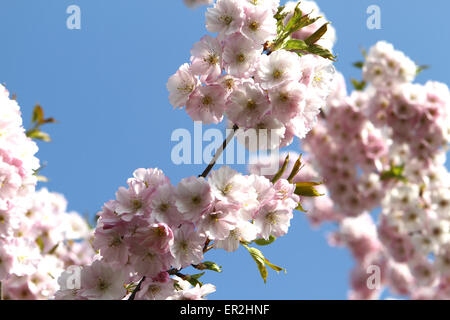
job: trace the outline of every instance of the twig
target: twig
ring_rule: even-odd
[[[147,278],[144,276],[140,281],[136,287],[133,291],[128,300],[135,300],[135,295],[136,297],[137,292],[139,292],[142,284],[145,280]]]
[[[234,136],[236,131],[240,128],[236,125],[234,125],[232,129],[234,129],[233,130],[224,141],[222,145],[216,152],[211,162],[210,163],[199,177],[201,177],[206,178],[214,166],[217,160],[222,154],[225,149]]]

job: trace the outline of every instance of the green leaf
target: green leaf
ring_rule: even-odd
[[[289,162],[289,154],[288,154],[282,166],[272,179],[271,181],[272,183],[276,183],[283,175],[286,170],[287,167]]]
[[[307,50],[309,46],[305,43],[305,41],[297,39],[293,39],[289,40],[284,44],[283,49],[288,50],[300,50],[305,51]]]
[[[190,277],[196,280],[197,280],[202,277],[205,273],[206,272],[201,273],[192,275],[190,275]]]
[[[284,33],[288,33],[290,31],[288,30],[293,30],[296,24],[298,24],[300,19],[302,18],[303,14],[299,7],[300,3],[300,1],[296,6],[294,10],[293,15],[289,20],[286,25],[284,32]]]
[[[285,6],[279,6],[277,12],[274,16],[274,17],[277,21],[277,34],[279,35],[283,32],[284,28],[284,21],[287,16],[290,13],[288,12],[283,12],[285,8]]]
[[[272,235],[271,234],[268,240],[263,239],[259,239],[252,241],[256,244],[260,246],[264,246],[269,245],[275,241],[276,239],[277,238]]]
[[[215,263],[210,261],[206,261],[201,263],[193,266],[199,270],[209,270],[217,272],[222,272],[222,267],[219,266]]]
[[[417,66],[416,75],[418,75],[425,70],[429,69],[431,67],[427,65],[420,65],[422,66]]]
[[[249,252],[253,259],[256,263],[261,276],[263,279],[266,284],[268,272],[267,271],[266,265],[270,267],[272,269],[278,272],[283,270],[286,274],[286,270],[283,268],[275,265],[265,258],[261,251],[257,249],[252,247],[248,247],[247,245],[243,245]]]
[[[44,112],[41,106],[39,104],[34,107],[32,115],[32,123],[34,123],[41,124],[44,120]]]
[[[327,31],[328,30],[327,27],[329,23],[330,22],[328,22],[323,25],[315,32],[306,39],[305,42],[307,45],[311,45],[316,43],[316,42],[320,40]]]
[[[359,69],[362,69],[364,65],[364,62],[363,61],[360,61],[353,63],[353,66]]]
[[[206,273],[204,272],[202,273],[191,275],[186,275],[183,280],[184,280],[188,281],[191,285],[195,287],[196,285],[203,286],[203,283],[199,281],[199,277],[200,278]]]
[[[296,186],[304,187],[305,186],[316,186],[323,185],[323,182],[300,182],[296,183]]]
[[[44,245],[45,247],[43,239],[39,236],[35,241],[39,248],[42,253],[44,250]]]
[[[260,250],[244,245],[244,246],[249,252],[251,256],[256,263],[261,276],[263,278],[264,282],[265,284],[267,280],[267,274],[268,276],[265,260],[265,258]]]
[[[351,79],[351,81],[355,89],[355,90],[360,91],[364,90],[367,84],[365,81],[359,81],[355,79]]]
[[[337,58],[337,57],[332,54],[328,49],[322,47],[322,46],[315,44],[313,44],[308,46],[308,52],[313,54],[318,55],[326,59],[328,59],[335,62]]]
[[[382,172],[380,177],[382,181],[383,180],[389,180],[394,179],[400,181],[406,182],[407,180],[405,176],[404,175],[404,165],[396,166],[395,167],[392,163],[391,165],[391,168],[388,170]]]
[[[300,153],[300,155],[296,162],[295,163],[293,168],[287,180],[291,183],[301,169],[302,162],[301,161],[302,156]]]
[[[222,267],[217,265],[216,263],[209,261],[203,262],[204,265],[206,265],[208,271],[209,270],[214,271],[219,273],[222,272]]]
[[[323,194],[320,194],[314,186],[321,185],[321,183],[313,182],[299,182],[301,183],[296,183],[295,195],[296,194],[305,197],[314,197],[323,196]]]
[[[32,139],[41,140],[46,142],[50,142],[51,140],[50,136],[47,133],[43,132],[36,128],[37,129],[32,129],[27,131],[26,133],[27,137],[31,138]]]
[[[283,273],[287,273],[287,270],[286,269],[275,265],[271,263],[265,258],[264,257],[265,263],[265,264],[271,268],[272,269],[278,272],[283,271],[285,272]]]
[[[183,289],[182,288],[176,280],[174,283],[174,287],[176,291],[182,291]]]
[[[58,242],[53,248],[52,247],[48,253],[50,255],[54,254],[59,246],[60,243]]]
[[[306,212],[304,213],[308,212],[302,207],[301,203],[298,203],[298,205],[296,209],[297,210],[302,212]]]

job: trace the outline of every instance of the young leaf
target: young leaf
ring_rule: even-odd
[[[46,133],[41,131],[38,129],[31,129],[26,132],[27,137],[31,138],[32,139],[41,140],[46,142],[50,142],[51,140],[50,136]]]
[[[404,175],[404,165],[397,166],[391,165],[391,168],[388,170],[382,172],[380,177],[382,181],[383,180],[389,180],[394,179],[400,181],[406,182],[407,180],[405,176]]]
[[[293,168],[287,180],[291,183],[292,183],[292,181],[296,176],[301,169],[302,162],[301,161],[302,156],[300,153],[300,155],[296,162],[295,163]]]
[[[32,117],[32,123],[41,124],[44,120],[44,112],[42,108],[38,103],[34,108],[33,110]]]
[[[418,75],[425,70],[429,69],[431,67],[427,65],[423,65],[421,66],[417,66],[416,75]]]
[[[44,245],[45,247],[43,239],[39,236],[35,241],[39,248],[42,253],[44,250]]]
[[[327,22],[315,32],[305,40],[306,45],[310,45],[314,44],[323,37],[323,36],[327,31],[328,30],[327,27],[329,23],[330,22]]]
[[[249,247],[247,245],[243,245],[249,252],[252,257],[256,263],[262,277],[264,281],[265,284],[267,280],[267,270],[266,265],[278,272],[281,271],[286,271],[285,269],[275,265],[269,262],[264,256],[261,251],[255,248]]]
[[[323,182],[299,182],[295,184],[297,185],[295,186],[302,186],[300,187],[307,186],[318,186],[323,184]]]
[[[60,243],[58,242],[54,247],[50,249],[50,250],[47,254],[51,255],[54,254],[59,246]]]
[[[308,46],[305,42],[305,41],[297,39],[290,39],[284,44],[283,49],[288,50],[300,50],[304,51],[308,50]]]
[[[182,288],[176,280],[174,283],[174,287],[176,291],[182,291],[183,289]]]
[[[289,162],[289,154],[288,154],[282,166],[276,174],[272,179],[271,183],[276,183],[283,175],[286,170],[287,167]]]
[[[276,239],[277,238],[271,235],[270,236],[268,240],[263,239],[259,239],[252,241],[256,244],[260,246],[264,246],[269,245],[275,241]]]
[[[360,91],[364,90],[366,86],[366,82],[364,81],[359,81],[355,79],[351,79],[351,81],[355,89],[355,90]]]
[[[274,17],[277,21],[277,34],[279,35],[283,32],[284,28],[284,21],[287,16],[290,13],[286,12],[283,13],[285,6],[279,6],[278,9],[277,13],[274,16]]]
[[[314,197],[323,196],[323,194],[320,194],[314,186],[320,185],[322,183],[310,182],[301,182],[296,184],[295,194],[305,197]]]
[[[260,250],[244,245],[244,246],[249,252],[251,256],[256,263],[261,276],[263,278],[264,282],[265,284],[267,280],[267,275],[268,275],[266,266],[265,265],[265,258]]]
[[[201,273],[192,275],[188,275],[184,276],[184,280],[188,281],[191,285],[195,287],[196,285],[203,286],[203,283],[198,280],[201,277],[206,273],[205,272]]]
[[[308,212],[302,207],[301,203],[298,203],[298,205],[296,209],[297,211],[306,212],[304,213]]]
[[[278,272],[283,271],[285,272],[283,273],[287,273],[287,270],[281,267],[275,265],[271,263],[265,258],[264,258],[266,265],[270,267],[272,269]]]
[[[353,66],[359,69],[362,69],[364,65],[364,62],[363,61],[360,61],[353,63]]]
[[[332,54],[328,49],[322,47],[322,46],[316,44],[312,44],[308,46],[308,52],[313,54],[318,55],[326,59],[328,59],[335,62],[337,58],[337,57]]]
[[[216,263],[210,261],[206,261],[194,266],[195,268],[199,270],[209,270],[214,271],[219,273],[222,272],[221,267],[216,264]]]

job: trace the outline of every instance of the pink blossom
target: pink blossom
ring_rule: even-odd
[[[204,178],[188,177],[190,178],[185,178],[178,184],[176,194],[176,205],[178,209],[183,215],[183,219],[197,222],[201,215],[210,208],[213,198],[210,186]]]
[[[298,82],[302,75],[302,65],[299,56],[295,53],[284,50],[278,50],[269,55],[261,55],[260,62],[258,68],[258,72],[256,75],[256,79],[261,85],[261,87],[267,90],[279,85],[292,81]]]
[[[277,201],[269,201],[260,208],[258,213],[255,218],[255,224],[257,228],[259,235],[263,238],[267,240],[272,235],[276,237],[280,237],[286,234],[290,225],[290,220],[294,217],[291,209],[285,207],[281,202]]]
[[[127,280],[126,272],[123,269],[115,270],[108,265],[100,261],[96,261],[91,265],[83,268],[81,275],[81,282],[82,290],[80,295],[89,299],[97,300],[114,299],[119,299],[125,296],[126,292],[124,284]]]
[[[169,91],[169,98],[170,102],[175,108],[184,106],[192,92],[195,90],[198,85],[198,79],[193,75],[191,70],[188,64],[183,64],[180,68],[174,75],[170,77],[167,84],[167,88]]]
[[[196,75],[202,76],[205,82],[211,82],[217,79],[221,75],[222,71],[222,46],[218,40],[206,34],[200,41],[193,45],[191,52],[191,68],[192,72]]]
[[[262,6],[248,6],[244,9],[245,13],[244,23],[241,30],[242,34],[255,42],[255,44],[262,46],[266,41],[272,40],[276,37],[277,33],[277,22],[273,15],[271,8],[265,8]]]
[[[129,182],[129,188],[120,187],[116,194],[117,200],[117,205],[115,210],[124,221],[130,221],[135,215],[140,216],[144,215],[149,213],[150,197],[152,192],[152,188],[147,188],[145,184],[137,180]]]
[[[237,0],[218,0],[213,8],[208,8],[206,14],[206,27],[209,32],[216,33],[216,32],[223,36],[228,36],[235,33],[240,31],[243,23],[244,16],[244,12],[242,7]]]
[[[186,111],[194,121],[201,121],[205,124],[218,123],[222,121],[225,109],[226,97],[226,91],[220,85],[209,85],[207,86],[199,87],[190,97],[186,105]]]
[[[228,38],[224,43],[223,60],[225,69],[229,75],[240,78],[249,78],[253,72],[256,63],[260,57],[261,52],[255,45],[253,41],[245,37],[241,33],[236,33]]]
[[[233,229],[236,224],[236,218],[234,214],[238,207],[237,205],[220,202],[216,202],[211,208],[211,210],[204,214],[198,223],[198,227],[199,231],[205,234],[209,239],[214,240],[222,240],[226,238],[229,234],[231,229]]]
[[[170,249],[171,254],[174,258],[173,264],[175,268],[184,268],[192,264],[197,264],[201,262],[203,258],[203,248],[206,240],[206,236],[204,234],[196,232],[193,224],[184,224],[174,231],[174,242]]]
[[[263,115],[269,111],[271,107],[270,103],[260,86],[251,80],[243,82],[241,86],[232,93],[227,104],[226,116],[234,123],[244,128],[253,128],[258,121],[263,117]]]

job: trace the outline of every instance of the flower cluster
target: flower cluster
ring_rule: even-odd
[[[4,299],[23,300],[48,299],[53,297],[58,288],[57,278],[68,267],[90,263],[95,253],[88,241],[75,241],[81,239],[89,239],[91,232],[89,226],[81,216],[73,212],[67,213],[67,203],[63,196],[55,193],[51,193],[46,189],[42,189],[26,199],[28,202],[26,214],[21,217],[13,237],[7,237],[1,246],[0,259],[3,265],[7,263],[11,263],[11,268],[7,271],[8,275],[2,282]]]
[[[313,127],[320,109],[324,107],[334,78],[334,69],[330,61],[323,57],[332,57],[328,50],[318,44],[331,48],[334,41],[334,31],[331,27],[316,36],[322,22],[327,29],[327,22],[319,16],[320,12],[313,1],[301,1],[300,5],[292,2],[280,8],[278,0],[254,1],[218,0],[212,8],[208,8],[206,15],[206,27],[209,32],[218,33],[217,37],[206,35],[192,47],[190,63],[182,65],[179,69],[168,81],[169,99],[174,108],[186,107],[186,111],[194,121],[200,121],[205,124],[220,123],[226,116],[231,123],[243,129],[270,130],[275,132],[278,141],[276,147],[289,145],[295,137],[303,138]],[[293,28],[288,22],[297,20],[297,27]],[[303,15],[303,12],[313,12],[314,16]],[[303,24],[298,22],[303,17]],[[323,55],[309,53],[319,52]]]
[[[26,196],[33,191],[37,180],[33,172],[39,168],[39,160],[34,156],[38,149],[37,145],[30,139],[26,137],[24,128],[22,126],[22,120],[19,106],[14,99],[10,99],[9,94],[5,87],[0,85],[0,186],[0,212],[5,212],[2,216],[2,234],[11,234],[14,222],[10,220],[16,215],[24,212],[20,205],[20,199]],[[19,211],[15,214],[12,214],[12,210]]]
[[[174,187],[160,169],[138,169],[128,181],[128,188],[122,187],[117,191],[115,200],[107,202],[100,213],[93,241],[94,248],[99,251],[101,258],[91,265],[84,268],[81,275],[81,287],[77,290],[62,289],[56,296],[62,298],[89,299],[124,299],[135,287],[135,283],[144,278],[136,297],[138,299],[186,299],[200,298],[213,291],[213,285],[189,287],[179,280],[188,277],[179,271],[191,265],[201,270],[207,269],[203,263],[204,253],[213,247],[231,252],[236,250],[241,243],[249,243],[256,239],[269,240],[271,236],[280,237],[287,233],[294,210],[298,205],[299,198],[294,192],[296,187],[284,179],[273,183],[265,177],[253,175],[247,176],[242,175],[228,167],[223,167],[211,173],[208,179],[201,177],[190,177],[182,180]],[[65,281],[65,275],[60,280]]]
[[[204,5],[209,5],[213,3],[213,0],[183,0],[185,5],[190,8],[193,8]]]
[[[304,181],[324,181],[323,185],[318,185],[317,189],[322,196],[300,200],[307,210],[310,223],[316,227],[325,222],[336,222],[339,230],[330,235],[329,241],[332,246],[345,246],[350,250],[357,263],[351,274],[351,286],[350,299],[377,299],[384,288],[388,288],[391,293],[416,299],[450,299],[450,183],[450,175],[445,166],[449,132],[450,94],[446,85],[430,81],[423,85],[412,84],[417,67],[402,53],[394,50],[391,45],[381,42],[371,49],[363,66],[364,78],[370,86],[364,91],[359,82],[354,84],[360,89],[347,96],[344,78],[339,74],[332,93],[316,127],[309,134],[301,146],[310,153],[304,159],[308,164],[292,182],[297,183]],[[257,175],[269,162],[283,163],[283,156],[279,158],[270,158],[250,167],[250,172]],[[376,283],[370,283],[375,272]],[[381,213],[371,214],[377,208]]]
[[[58,286],[56,279],[67,266],[90,262],[93,251],[86,242],[74,242],[75,239],[86,239],[89,235],[89,229],[87,223],[78,215],[74,213],[66,213],[66,200],[60,195],[49,193],[46,189],[36,192],[35,188],[37,180],[36,171],[39,167],[39,160],[34,156],[38,149],[37,145],[27,136],[23,127],[20,109],[15,100],[9,98],[9,94],[4,87],[0,85],[0,280],[4,299],[44,299],[52,297]]]
[[[346,246],[350,249],[357,263],[351,277],[352,292],[350,298],[367,299],[377,298],[385,286],[393,293],[419,299],[449,299],[450,237],[450,193],[449,174],[445,167],[445,154],[449,142],[450,114],[450,92],[446,85],[435,82],[428,82],[424,85],[412,84],[417,70],[416,65],[402,53],[394,49],[392,45],[381,41],[370,50],[363,67],[364,80],[370,85],[367,89],[355,91],[347,98],[343,78],[329,98],[328,106],[317,126],[308,136],[303,146],[310,154],[313,163],[324,180],[328,196],[315,199],[311,206],[310,218],[314,225],[327,221],[339,222],[339,230],[330,237],[330,244]],[[370,266],[376,266],[381,270],[380,286],[375,289],[367,286]],[[382,212],[378,215],[367,214],[377,208]]]

